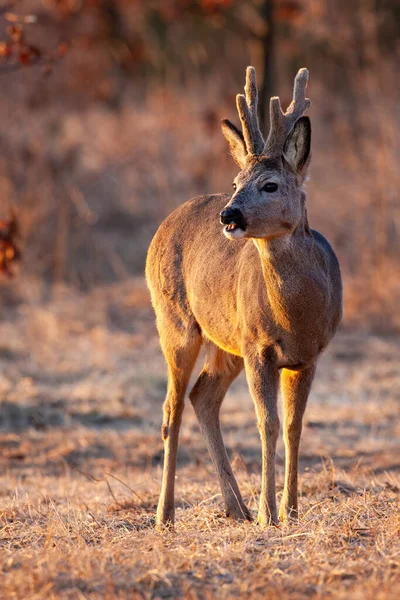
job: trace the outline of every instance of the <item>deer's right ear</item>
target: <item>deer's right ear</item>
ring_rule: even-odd
[[[221,123],[222,132],[225,137],[227,141],[232,155],[235,161],[240,168],[243,169],[245,165],[247,152],[245,143],[244,138],[242,132],[238,129],[228,120],[224,119]]]

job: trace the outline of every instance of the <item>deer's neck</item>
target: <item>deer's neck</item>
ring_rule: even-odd
[[[255,239],[254,242],[259,252],[269,303],[273,311],[275,320],[285,329],[290,331],[295,323],[297,313],[300,309],[304,295],[306,282],[305,273],[306,265],[310,263],[307,257],[308,252],[306,241],[310,234],[307,222],[304,223],[291,235],[271,240]]]

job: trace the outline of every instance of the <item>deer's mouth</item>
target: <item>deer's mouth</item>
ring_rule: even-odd
[[[244,225],[243,227],[234,222],[225,225],[223,231],[225,235],[228,239],[239,239],[245,236],[245,232],[246,226]]]
[[[243,237],[246,229],[246,222],[243,215],[241,211],[237,209],[228,208],[223,210],[220,214],[220,218],[221,222],[224,226],[224,234],[229,238],[234,238]]]
[[[226,231],[234,231],[236,229],[240,228],[235,222],[231,222],[231,223],[226,225],[225,227]]]

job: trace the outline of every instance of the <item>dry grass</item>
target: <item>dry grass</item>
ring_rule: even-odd
[[[153,528],[153,515],[156,498],[154,492],[141,491],[140,499],[121,487],[118,491],[113,479],[108,479],[118,500],[113,499],[105,483],[80,481],[72,474],[63,476],[45,492],[47,483],[39,476],[37,480],[38,492],[25,483],[23,497],[14,496],[2,512],[2,581],[0,589],[3,598],[183,597],[188,598],[264,597],[267,593],[270,597],[396,598],[399,590],[399,525],[396,504],[399,480],[387,475],[372,478],[358,472],[345,475],[332,469],[304,475],[302,490],[302,519],[299,525],[260,532],[255,524],[233,524],[222,517],[213,485],[203,485],[202,478],[211,479],[208,470],[198,469],[187,482],[179,487],[179,495],[185,501],[177,513],[178,521],[174,533],[156,533]],[[257,484],[241,474],[242,487],[253,508],[258,491]]]
[[[0,387],[4,401],[0,411],[0,549],[0,597],[9,599],[173,598],[325,598],[396,599],[400,592],[399,450],[398,381],[400,358],[398,339],[341,332],[323,358],[309,404],[301,449],[300,524],[260,531],[256,524],[237,524],[225,519],[216,479],[190,406],[186,410],[182,431],[177,486],[177,520],[175,532],[157,533],[153,526],[161,472],[162,449],[159,428],[166,376],[143,281],[138,279],[80,296],[61,289],[47,305],[38,300],[44,294],[32,284],[10,290],[21,303],[3,312],[0,327]],[[242,377],[231,388],[222,415],[226,440],[245,499],[255,514],[260,488],[260,448],[253,409]],[[278,496],[283,484],[283,441],[278,446]]]

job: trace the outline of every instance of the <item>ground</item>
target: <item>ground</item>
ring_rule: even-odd
[[[342,329],[322,358],[305,418],[300,457],[300,523],[262,531],[253,523],[238,524],[225,518],[217,481],[189,403],[184,414],[177,475],[175,531],[162,533],[154,530],[154,517],[161,478],[162,444],[160,436],[161,408],[166,386],[166,371],[144,282],[139,278],[81,295],[62,288],[51,294],[33,282],[24,282],[24,290],[6,289],[0,323],[0,528],[0,597],[5,599],[190,598],[283,598],[388,599],[400,597],[400,435],[399,411],[400,389],[400,338]],[[260,489],[260,446],[253,409],[243,376],[234,383],[223,406],[222,419],[225,438],[244,497],[255,515]],[[278,497],[282,494],[284,445],[280,439],[277,462]]]

